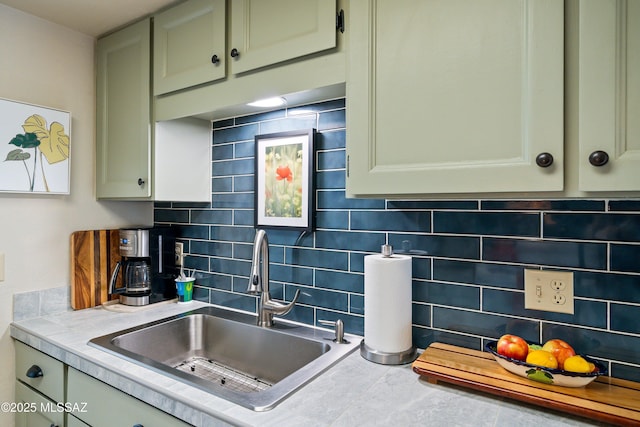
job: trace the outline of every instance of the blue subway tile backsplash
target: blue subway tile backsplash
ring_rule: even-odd
[[[212,195],[210,203],[156,202],[154,210],[154,222],[175,226],[180,240],[185,243],[186,268],[196,270],[195,299],[255,313],[258,299],[246,293],[254,233],[254,135],[308,128],[317,128],[315,173],[316,189],[316,232],[302,235],[296,231],[269,229],[271,286],[274,297],[290,301],[298,289],[301,293],[300,302],[286,318],[318,326],[318,320],[342,319],[349,333],[364,334],[364,256],[379,251],[382,244],[390,243],[396,252],[412,255],[413,276],[413,337],[415,346],[423,348],[436,341],[478,349],[508,331],[535,342],[559,337],[573,344],[576,349],[608,364],[612,376],[640,381],[640,261],[640,199],[592,199],[419,200],[351,199],[345,194],[346,136],[345,99],[337,99],[308,105],[212,122]],[[525,268],[574,271],[574,315],[524,309],[524,272]]]
[[[433,232],[438,233],[484,235],[512,236],[529,237],[540,237],[540,224],[539,215],[535,213],[495,212],[439,212],[435,211],[433,215]]]

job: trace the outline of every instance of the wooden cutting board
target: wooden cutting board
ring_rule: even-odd
[[[109,298],[108,293],[109,280],[116,264],[121,258],[119,254],[119,230],[97,230],[77,231],[71,234],[71,307],[76,310],[98,306],[107,301],[118,297]],[[121,286],[120,274],[116,286]]]
[[[640,426],[640,383],[609,377],[600,377],[585,387],[570,388],[544,384],[520,377],[505,370],[497,363],[489,353],[435,342],[428,347],[412,365],[414,371],[432,383],[446,382],[537,405],[621,426]]]

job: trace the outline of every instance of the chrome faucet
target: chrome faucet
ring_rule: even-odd
[[[298,299],[300,291],[296,290],[294,298],[289,304],[284,304],[271,299],[269,291],[269,249],[268,240],[265,230],[258,229],[255,236],[250,277],[247,293],[254,295],[260,294],[258,313],[257,326],[268,327],[273,326],[273,315],[285,315],[291,311]]]

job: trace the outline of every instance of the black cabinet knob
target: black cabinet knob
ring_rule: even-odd
[[[230,52],[230,56],[233,58],[235,58],[239,57],[240,53],[239,52],[236,48],[233,48]]]
[[[137,184],[140,186],[143,186],[145,184],[145,180],[141,179],[143,178],[138,178]]]
[[[552,165],[554,160],[552,154],[545,152],[544,153],[540,153],[536,158],[536,163],[539,167],[546,168]]]
[[[589,159],[589,163],[594,166],[599,167],[603,166],[608,163],[609,159],[607,152],[597,150],[590,154]]]
[[[26,376],[30,378],[36,378],[41,377],[43,376],[43,372],[41,368],[37,365],[33,365],[26,371]]]
[[[216,65],[220,63],[220,60],[218,56],[214,54],[211,58],[211,62]]]

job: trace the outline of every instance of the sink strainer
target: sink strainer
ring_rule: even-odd
[[[174,368],[219,385],[240,392],[256,392],[266,390],[273,385],[260,379],[256,378],[207,358],[194,356],[174,366]]]

